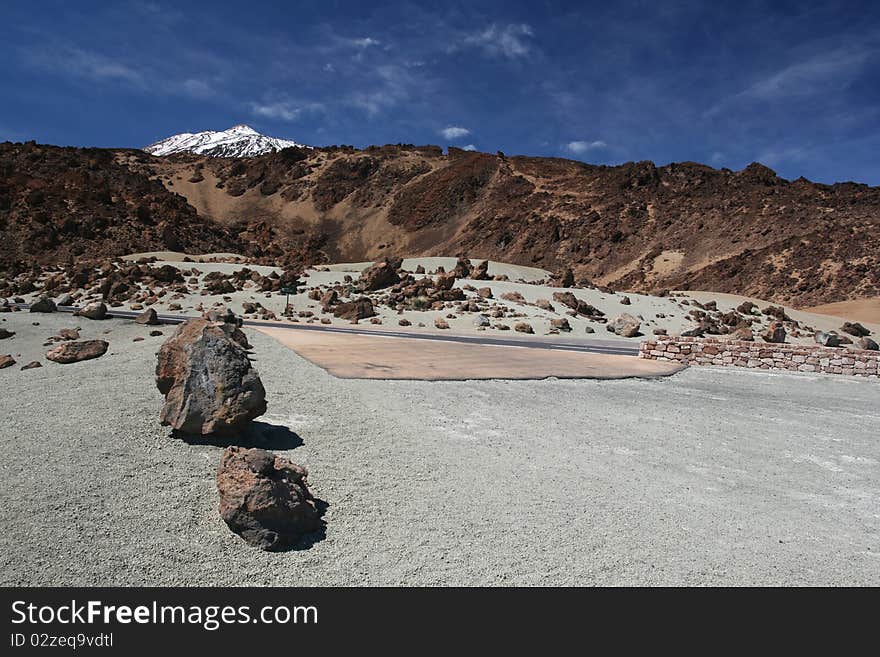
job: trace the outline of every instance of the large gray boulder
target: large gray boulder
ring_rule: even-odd
[[[52,313],[58,311],[55,303],[50,297],[43,297],[30,305],[29,311],[33,313]]]
[[[161,422],[185,434],[194,435],[216,434],[221,436],[235,434],[243,425],[266,412],[265,390],[258,374],[249,361],[246,350],[232,337],[237,327],[227,323],[213,323],[203,319],[194,319],[183,323],[159,350],[156,372],[158,389],[165,395],[165,404],[161,412]]]
[[[303,536],[319,529],[321,525],[320,515],[307,485],[307,472],[305,468],[264,450],[231,446],[224,451],[217,470],[217,484],[220,497],[219,513],[229,528],[250,544],[268,551],[283,549],[292,546]]]

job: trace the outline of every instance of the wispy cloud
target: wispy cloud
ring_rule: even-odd
[[[373,46],[378,46],[382,43],[377,39],[370,37],[363,37],[359,38],[349,39],[348,41],[351,45],[360,48],[367,48]]]
[[[463,145],[462,150],[469,151],[476,151],[477,149],[475,145],[473,144],[468,144],[464,146]]]
[[[861,71],[869,60],[878,51],[865,47],[846,47],[821,53],[809,58],[784,67],[769,75],[758,79],[745,89],[714,104],[705,114],[708,119],[728,108],[745,102],[764,101],[783,101],[822,94],[831,94],[844,90]]]
[[[440,133],[446,140],[454,140],[471,134],[470,130],[466,128],[458,126],[450,126],[440,130]]]
[[[581,155],[590,151],[607,148],[607,144],[603,141],[599,140],[589,142],[577,140],[569,142],[563,146],[563,149],[568,152],[577,155]]]
[[[278,120],[290,122],[296,121],[305,112],[320,112],[323,108],[323,104],[311,102],[307,103],[299,103],[285,100],[283,101],[261,102],[251,102],[250,108],[253,115],[274,120]]]
[[[493,23],[483,30],[479,32],[466,35],[461,41],[462,46],[478,47],[482,49],[488,54],[510,58],[524,57],[530,53],[531,47],[529,40],[535,35],[529,24],[515,24],[499,25]]]
[[[122,81],[138,87],[145,87],[145,76],[138,70],[126,64],[94,52],[90,52],[73,46],[43,46],[39,48],[25,49],[21,53],[25,62],[34,67],[72,77],[95,81]]]

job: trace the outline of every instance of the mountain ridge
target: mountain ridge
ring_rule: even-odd
[[[666,289],[702,289],[748,295],[803,306],[880,295],[880,188],[853,183],[822,184],[781,178],[765,165],[753,164],[737,172],[696,163],[597,165],[557,158],[494,155],[435,146],[391,145],[356,149],[348,147],[291,147],[256,157],[228,158],[181,154],[157,157],[135,150],[70,149],[32,145],[0,145],[0,221],[23,246],[16,248],[9,239],[0,253],[0,263],[48,261],[72,250],[100,258],[163,247],[163,237],[175,238],[175,250],[236,251],[262,262],[294,265],[379,259],[386,255],[462,255],[558,270],[571,267],[577,278],[623,290],[659,293]],[[93,232],[85,235],[70,214],[71,199],[87,199],[85,206],[73,205],[77,217],[94,215],[119,223],[118,232],[127,239],[100,243]],[[144,217],[165,224],[162,232],[148,225],[152,241],[137,249],[137,227]],[[149,183],[153,198],[144,210],[131,190]],[[49,201],[32,208],[35,188]],[[27,242],[39,235],[41,247],[34,252]],[[123,208],[113,197],[129,198]],[[103,193],[95,196],[96,176]]]

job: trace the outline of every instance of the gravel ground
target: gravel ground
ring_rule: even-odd
[[[662,380],[425,382],[337,380],[260,333],[250,332],[257,365],[269,394],[269,414],[240,442],[267,446],[310,468],[313,493],[328,503],[326,533],[298,550],[272,554],[253,549],[228,530],[218,516],[214,473],[222,447],[177,441],[156,421],[162,400],[153,383],[154,355],[163,337],[131,342],[150,329],[120,320],[92,322],[65,315],[10,313],[0,325],[19,334],[0,343],[0,354],[12,353],[20,363],[0,372],[3,503],[0,507],[0,585],[321,585],[880,584],[880,444],[877,439],[880,384],[843,378],[695,368]],[[19,366],[44,354],[41,342],[59,328],[79,324],[85,337],[105,337],[112,344],[107,356],[68,366],[44,361],[44,368],[20,372]]]

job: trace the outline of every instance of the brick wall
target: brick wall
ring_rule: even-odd
[[[815,372],[862,376],[877,378],[880,373],[880,352],[806,345],[768,343],[726,340],[714,338],[660,337],[653,340],[641,342],[639,356],[646,359],[675,361],[690,365],[732,366],[761,369],[776,369],[805,372]]]

